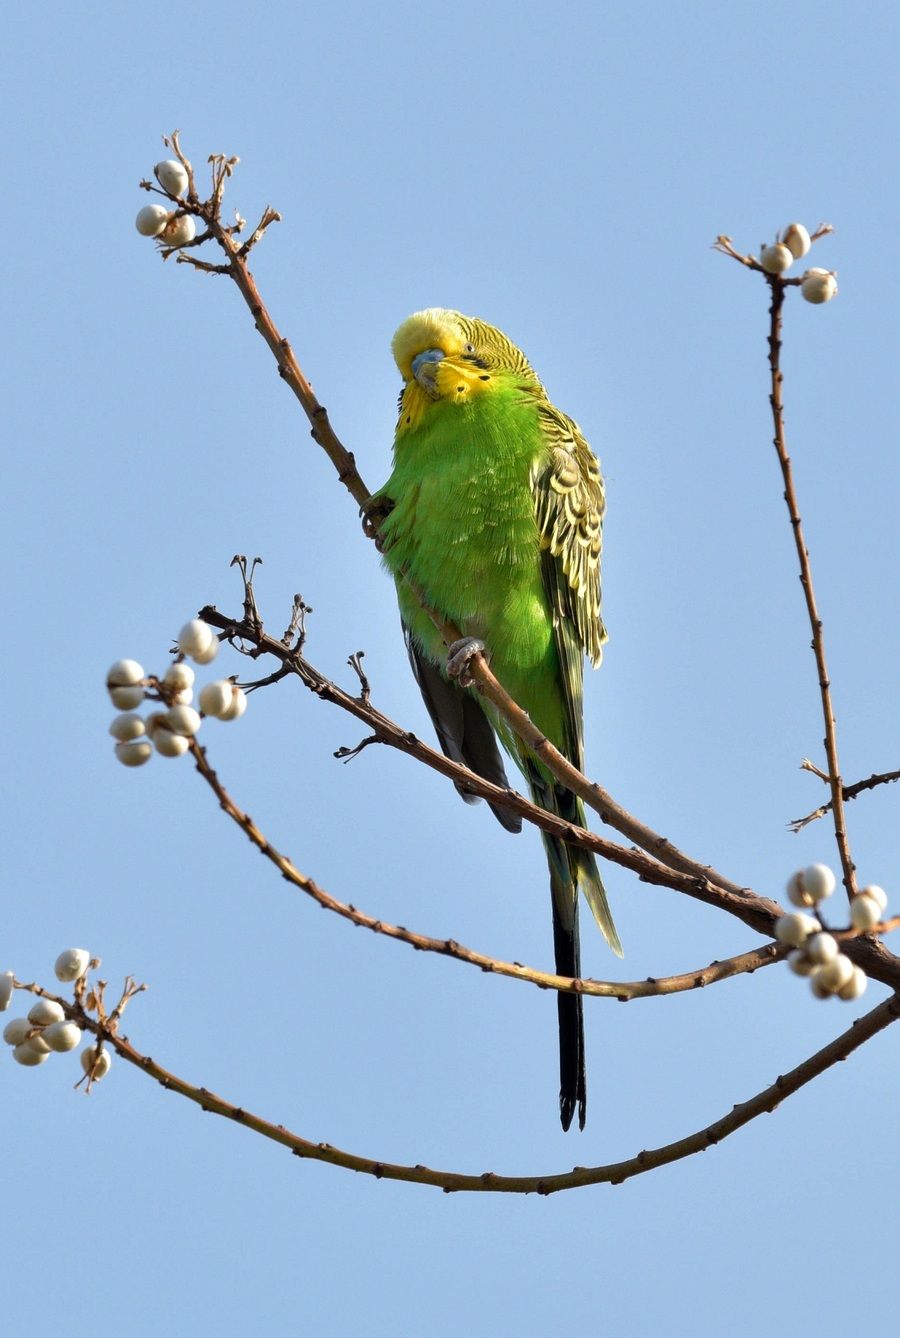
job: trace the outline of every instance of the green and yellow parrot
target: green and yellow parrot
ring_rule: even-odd
[[[604,493],[598,462],[575,423],[553,406],[525,356],[497,328],[450,310],[434,308],[413,314],[399,327],[391,347],[403,381],[391,477],[367,507],[380,512],[384,560],[396,579],[402,621],[413,669],[445,754],[498,785],[508,786],[496,736],[521,768],[534,803],[574,824],[585,825],[583,803],[554,779],[483,697],[448,674],[448,653],[440,635],[404,579],[404,571],[429,605],[485,650],[497,679],[561,753],[583,771],[583,655],[597,665],[606,635],[600,614],[600,564]],[[594,855],[544,834],[551,884],[556,971],[567,978],[580,976],[578,892],[582,891],[607,942],[620,956],[622,952]],[[568,1130],[577,1105],[581,1129],[587,1116],[582,998],[559,992],[560,1119]],[[491,807],[506,830],[519,831],[521,820],[498,804]]]

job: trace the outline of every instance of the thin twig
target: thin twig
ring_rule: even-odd
[[[855,799],[859,794],[886,784],[894,783],[900,779],[900,770],[884,773],[874,774],[865,780],[843,787],[843,798],[845,802]],[[829,801],[804,817],[791,820],[789,826],[792,831],[797,832],[810,823],[822,817],[831,810],[833,804]],[[816,768],[805,765],[805,769],[814,770],[819,774]],[[821,776],[827,782],[827,776]]]
[[[765,275],[771,291],[769,350],[771,381],[770,401],[774,425],[774,444],[780,464],[784,486],[784,495],[794,536],[806,606],[812,633],[812,646],[816,663],[825,731],[824,744],[828,765],[828,782],[830,787],[835,837],[843,873],[843,881],[849,898],[856,894],[855,867],[851,857],[846,830],[843,797],[843,783],[839,771],[835,721],[824,647],[822,622],[818,612],[808,551],[803,534],[793,477],[792,465],[786,448],[782,393],[783,375],[780,364],[782,315],[785,287],[784,281],[778,275]]]

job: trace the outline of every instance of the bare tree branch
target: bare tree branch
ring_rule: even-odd
[[[483,797],[505,805],[535,825],[637,873],[641,881],[670,888],[728,912],[770,939],[783,908],[748,891],[736,898],[715,885],[667,869],[639,850],[629,850],[560,820],[513,791],[500,789],[424,744],[376,710],[367,699],[348,696],[297,652],[268,637],[256,622],[251,626],[234,623],[209,606],[200,611],[204,620],[239,639],[251,641],[256,648],[275,655],[316,694],[346,710],[375,730],[375,738],[419,760]],[[765,947],[729,960],[740,965],[706,979],[704,972],[728,965],[722,964],[658,981],[629,983],[579,982],[492,959],[462,947],[453,940],[433,939],[384,922],[330,896],[275,849],[254,823],[231,798],[208,761],[205,749],[193,739],[190,746],[199,772],[216,795],[222,807],[289,881],[317,900],[319,904],[360,925],[426,950],[457,958],[497,973],[530,980],[542,987],[609,996],[622,999],[674,992],[754,969],[782,954],[775,953],[769,958]],[[873,937],[848,930],[835,932],[846,954],[871,977],[900,990],[900,961]]]
[[[780,365],[782,314],[786,282],[781,276],[766,274],[771,291],[769,353],[771,380],[770,402],[774,424],[774,442],[784,482],[784,495],[794,536],[806,606],[812,633],[812,645],[816,663],[825,731],[824,744],[828,765],[828,783],[831,789],[835,839],[843,872],[843,880],[849,898],[856,894],[855,868],[850,852],[846,829],[843,800],[843,784],[839,769],[835,720],[825,654],[822,621],[818,612],[808,551],[803,534],[791,464],[786,445],[782,395],[783,375]]]
[[[774,1111],[785,1099],[849,1055],[900,1017],[900,999],[894,994],[856,1021],[844,1033],[747,1101],[735,1105],[729,1113],[687,1137],[655,1149],[643,1150],[625,1161],[594,1167],[577,1167],[567,1173],[535,1176],[509,1176],[486,1172],[475,1175],[388,1163],[340,1150],[326,1143],[315,1143],[259,1117],[205,1089],[184,1081],[141,1053],[125,1038],[80,1015],[83,1011],[60,999],[68,1015],[98,1033],[123,1059],[206,1111],[227,1118],[290,1150],[294,1155],[386,1179],[433,1186],[449,1192],[536,1194],[543,1195],[600,1184],[616,1184],[711,1148],[762,1114]]]
[[[858,795],[882,785],[894,783],[900,779],[900,769],[886,773],[874,774],[866,779],[843,787],[843,798],[845,802],[855,799]],[[832,801],[828,802],[802,818],[790,820],[789,827],[795,832],[799,832],[803,827],[827,814],[832,809]],[[804,769],[809,770],[828,783],[828,777],[822,774],[805,760]]]
[[[222,808],[288,882],[311,897],[323,908],[334,912],[355,925],[407,944],[419,950],[437,953],[478,967],[482,971],[526,981],[545,989],[616,999],[623,1002],[636,998],[656,997],[703,987],[770,964],[784,957],[787,950],[773,943],[703,968],[673,976],[634,982],[609,982],[586,979],[574,979],[536,970],[518,963],[509,963],[469,949],[453,940],[429,937],[375,917],[331,896],[272,845],[256,824],[233,800],[210,765],[205,750],[192,739],[191,748],[198,771],[216,795]]]

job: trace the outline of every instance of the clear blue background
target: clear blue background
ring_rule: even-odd
[[[823,797],[800,759],[822,760],[820,702],[766,407],[766,285],[709,248],[720,231],[752,251],[792,219],[837,226],[811,259],[840,273],[839,300],[818,309],[790,296],[784,361],[789,439],[825,627],[845,777],[898,766],[897,431],[897,7],[885,4],[399,5],[17,5],[5,17],[0,90],[6,108],[2,349],[5,463],[2,968],[51,984],[55,954],[76,943],[100,955],[112,989],[129,972],[150,987],[126,1015],[134,1044],[177,1073],[302,1134],[377,1158],[476,1172],[546,1173],[624,1158],[703,1127],[830,1039],[885,993],[874,985],[860,1005],[820,1005],[783,967],[672,1000],[587,1003],[590,1101],[588,1131],[563,1137],[557,1122],[553,997],[356,931],[290,891],[223,816],[186,761],[126,771],[112,759],[104,671],[125,654],[159,670],[180,624],[205,602],[239,611],[233,552],[264,556],[257,589],[267,626],[279,635],[298,589],[312,606],[309,657],[349,687],[348,654],[363,647],[377,706],[431,737],[404,655],[391,585],[233,288],[157,258],[132,225],[164,133],[178,127],[198,171],[214,150],[242,156],[227,201],[253,223],[268,202],[284,214],[253,258],[261,290],[372,489],[387,477],[398,383],[389,338],[408,312],[436,303],[486,318],[511,334],[602,457],[609,488],[603,592],[611,642],[587,690],[587,769],[627,807],[705,862],[775,897],[794,868],[835,855],[826,823],[791,836],[785,825]],[[892,1031],[717,1149],[632,1182],[542,1199],[449,1196],[307,1163],[168,1094],[123,1063],[88,1098],[72,1092],[74,1057],[25,1072],[0,1055],[4,1154],[0,1278],[6,1327],[38,1333],[492,1334],[841,1332],[864,1319],[867,1334],[895,1333],[896,1288],[882,1274],[897,1245],[897,1035]],[[382,749],[342,766],[331,755],[365,731],[291,682],[256,696],[240,725],[203,727],[214,766],[271,840],[335,895],[390,920],[543,968],[552,960],[546,877],[537,833],[513,839],[435,776]],[[610,868],[608,882],[627,957],[620,967],[586,924],[585,974],[630,978],[688,970],[758,943],[739,922]],[[899,906],[895,791],[886,788],[850,806],[850,832],[862,882],[879,881]]]

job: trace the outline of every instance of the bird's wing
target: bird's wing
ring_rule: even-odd
[[[448,680],[435,665],[420,652],[405,623],[404,634],[413,671],[445,756],[465,766],[493,784],[508,790],[509,784],[495,734],[476,697],[469,691]],[[509,810],[488,801],[493,813],[508,832],[520,832],[522,824],[521,818]],[[467,803],[478,803],[479,798],[457,785],[458,792]]]
[[[538,403],[541,431],[548,446],[532,472],[531,484],[542,547],[542,580],[553,611],[556,644],[561,668],[574,763],[582,767],[583,743],[582,703],[583,657],[586,652],[595,666],[599,662],[606,635],[600,612],[601,592],[600,565],[605,498],[599,464],[576,424],[548,402]]]

